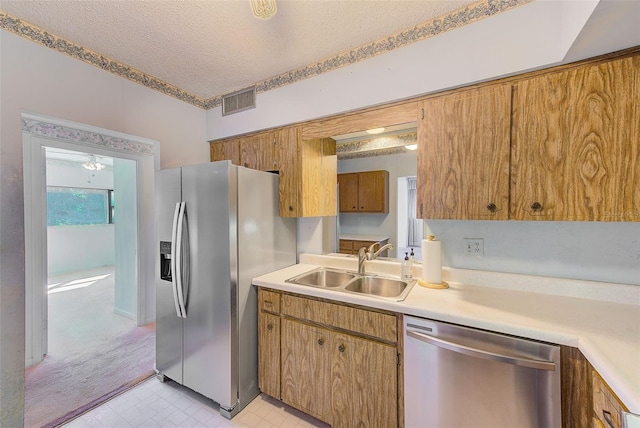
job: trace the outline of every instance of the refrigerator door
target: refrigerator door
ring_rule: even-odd
[[[186,213],[190,255],[188,284],[184,284],[184,298],[186,306],[186,317],[184,321],[184,385],[227,407],[234,405],[237,400],[237,379],[232,378],[236,364],[231,357],[231,350],[237,348],[237,337],[232,318],[231,304],[235,301],[232,265],[235,261],[236,220],[232,213],[236,205],[236,168],[227,161],[182,167],[182,198],[186,203]]]
[[[172,241],[172,234],[174,227],[174,216],[176,205],[181,199],[181,168],[158,171],[156,175],[156,204],[155,208],[156,218],[156,242],[157,246],[156,273],[156,370],[161,373],[179,383],[183,383],[182,362],[182,346],[183,324],[176,311],[175,289],[172,280],[173,272],[162,272],[163,267],[162,258],[173,258],[175,250],[175,245]],[[165,243],[163,248],[161,243]]]

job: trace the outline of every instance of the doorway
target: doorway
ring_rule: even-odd
[[[154,231],[153,217],[154,172],[159,166],[157,142],[86,125],[32,114],[22,113],[25,197],[25,213],[26,325],[25,362],[27,366],[37,363],[47,351],[47,279],[48,267],[46,201],[46,150],[50,148],[114,158],[114,165],[121,158],[127,167],[113,177],[124,180],[122,196],[128,192],[136,213],[128,227],[122,227],[122,233],[136,241],[131,251],[122,251],[122,261],[115,260],[115,267],[122,265],[123,269],[115,269],[127,275],[126,279],[138,285],[126,301],[135,303],[133,309],[129,308],[123,312],[135,318],[136,325],[141,326],[155,321],[155,297],[154,252],[152,246]]]
[[[154,172],[159,166],[156,142],[79,124],[28,114],[22,114],[25,197],[26,338],[25,347],[26,385],[34,386],[25,394],[32,404],[25,420],[39,425],[50,422],[59,423],[152,374],[155,357],[155,286],[152,241],[154,230],[153,217]],[[58,202],[63,213],[69,210],[70,195],[92,201],[99,214],[87,222],[96,211],[81,213],[74,227],[57,226],[55,233],[49,233],[48,203]],[[61,342],[49,347],[50,307],[57,311],[56,328],[63,326],[63,333],[56,336]],[[108,164],[113,170],[110,184],[98,183],[97,164],[101,168]],[[102,328],[107,318],[115,320],[123,334],[111,333],[113,343],[105,345],[110,333]],[[61,271],[79,270],[81,277],[62,281]],[[60,163],[75,164],[76,172],[62,171]],[[72,306],[85,317],[81,320],[70,318]],[[111,260],[103,255],[111,234]],[[59,275],[48,285],[49,270]],[[106,304],[88,309],[96,300]],[[57,400],[59,392],[65,393],[66,400]],[[72,343],[67,341],[72,335],[80,339]],[[51,158],[57,159],[55,175]],[[122,215],[115,221],[118,205]],[[50,348],[54,352],[43,361]],[[58,182],[47,182],[54,175]],[[62,266],[59,255],[67,259]]]

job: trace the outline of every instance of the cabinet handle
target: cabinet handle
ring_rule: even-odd
[[[293,211],[293,206],[291,205],[289,205],[289,209],[288,207],[289,211]]]
[[[248,167],[249,165],[246,161],[244,164],[244,167]]]
[[[540,212],[542,209],[542,205],[538,202],[534,202],[533,204],[532,202],[531,209],[535,212]]]
[[[491,203],[487,205],[487,208],[490,212],[495,213],[497,211],[497,207],[495,203]]]
[[[317,344],[321,346],[323,345],[325,341],[324,338],[320,338],[321,339],[318,339],[317,343],[319,343]]]
[[[425,112],[423,107],[421,110],[421,119],[424,120],[425,116]]]
[[[615,428],[614,422],[613,422],[611,414],[609,411],[603,409],[603,416],[609,427],[614,428]]]
[[[345,351],[345,347],[344,344],[340,344],[338,347],[339,352],[343,353]]]
[[[268,324],[267,326],[267,330],[271,331],[272,329],[273,331],[273,326],[272,324]]]

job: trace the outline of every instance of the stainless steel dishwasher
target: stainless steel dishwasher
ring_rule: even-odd
[[[407,428],[485,427],[490,428],[552,428],[561,426],[560,377],[560,346],[414,317],[404,316],[404,354],[405,424]]]

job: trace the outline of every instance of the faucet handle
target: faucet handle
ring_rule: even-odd
[[[378,245],[379,247],[379,242],[375,242],[369,246],[368,251],[369,254],[373,254],[375,251],[375,246]]]

